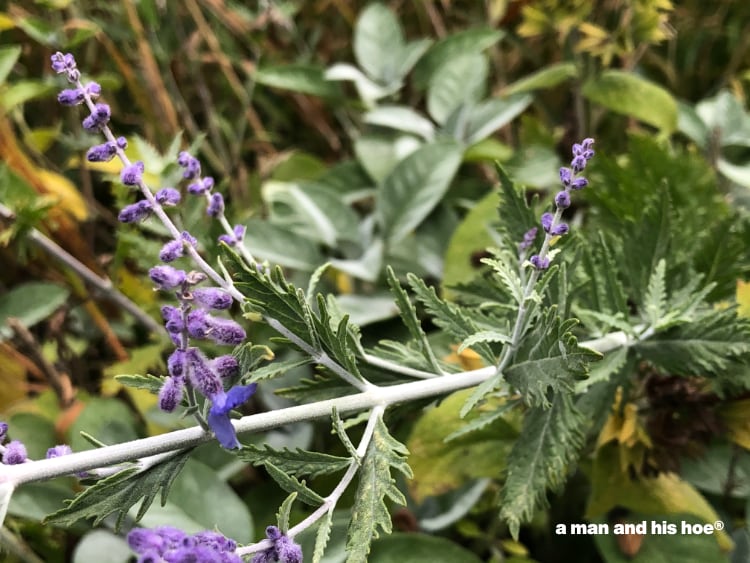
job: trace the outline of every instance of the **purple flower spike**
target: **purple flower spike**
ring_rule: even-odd
[[[111,112],[110,108],[107,104],[97,103],[94,110],[90,115],[83,120],[82,125],[84,129],[90,132],[95,132],[108,123],[111,116]]]
[[[183,270],[179,270],[167,265],[161,265],[151,268],[149,271],[149,276],[154,283],[161,289],[166,290],[173,289],[183,284],[186,280],[186,272]]]
[[[571,202],[569,191],[563,190],[558,193],[555,198],[556,207],[564,209],[570,206]]]
[[[71,454],[73,449],[68,445],[56,445],[56,446],[47,450],[46,455],[46,459],[57,458],[55,457],[60,457]]]
[[[188,377],[193,386],[197,389],[206,397],[213,400],[224,395],[222,380],[217,373],[212,370],[206,358],[201,351],[196,348],[192,347],[185,352],[185,357],[187,369]]]
[[[23,463],[27,458],[27,452],[23,443],[17,440],[13,440],[6,445],[2,458],[2,463],[8,465],[14,465]]]
[[[544,213],[541,217],[541,224],[545,232],[549,232],[554,218],[552,214],[547,212],[548,213]]]
[[[165,412],[173,412],[182,400],[184,381],[183,377],[168,377],[165,381],[159,393],[158,400],[159,408]]]
[[[216,358],[211,361],[212,368],[218,373],[220,377],[225,378],[233,377],[239,374],[240,367],[236,358],[231,355],[224,355]]]
[[[544,270],[548,268],[550,263],[549,258],[542,258],[537,255],[533,255],[529,260],[534,267],[539,270]]]
[[[212,217],[217,217],[223,213],[225,209],[223,197],[219,192],[211,194],[209,202],[207,206],[207,214]]]
[[[221,289],[217,288],[200,288],[194,290],[192,294],[195,301],[203,307],[209,309],[223,310],[229,308],[234,300],[232,298],[228,293]]]
[[[86,155],[87,160],[90,162],[108,162],[117,154],[117,144],[110,142],[106,142],[106,143],[94,146],[89,149]]]
[[[174,206],[180,203],[181,197],[180,192],[174,188],[168,187],[160,190],[155,194],[155,198],[157,202],[164,206]]]
[[[151,204],[146,200],[141,200],[133,204],[128,205],[121,210],[118,216],[119,221],[125,223],[134,223],[146,219],[151,214],[152,210]]]
[[[142,178],[145,168],[143,162],[139,161],[126,167],[125,166],[121,172],[121,179],[122,183],[128,186],[137,186],[142,182]]]
[[[200,162],[186,151],[183,151],[179,153],[177,161],[180,166],[185,169],[183,173],[183,178],[188,179],[194,179],[200,177],[201,169]]]
[[[225,393],[221,393],[213,399],[212,407],[210,408],[207,421],[211,429],[214,433],[217,439],[224,448],[231,449],[238,448],[240,445],[237,439],[235,431],[229,417],[231,410],[240,406],[246,402],[255,392],[257,384],[252,384],[245,386],[235,386]]]
[[[209,338],[218,344],[231,345],[237,345],[242,343],[246,338],[246,333],[242,327],[234,321],[229,319],[223,319],[208,317],[208,321],[210,328],[207,334]]]
[[[164,262],[171,262],[175,260],[183,255],[183,240],[173,240],[166,243],[162,248],[159,255],[160,259]]]
[[[552,229],[551,228],[550,234],[554,236],[561,236],[567,234],[569,230],[568,224],[562,222],[558,224]]]
[[[74,89],[65,89],[60,92],[57,97],[58,102],[63,105],[69,106],[73,106],[82,104],[85,100],[85,91],[79,87]]]

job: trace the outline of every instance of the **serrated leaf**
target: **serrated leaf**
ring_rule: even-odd
[[[384,181],[377,198],[377,212],[378,220],[385,236],[391,244],[396,244],[420,224],[441,200],[447,191],[458,169],[461,159],[461,147],[455,143],[448,141],[442,141],[424,145],[412,153],[397,165]]]
[[[293,492],[282,503],[277,513],[277,525],[282,534],[286,535],[289,528],[289,519],[293,503],[297,496],[297,492]]]
[[[652,273],[647,290],[645,295],[644,308],[646,319],[651,326],[657,325],[666,312],[667,301],[666,288],[666,263],[664,259],[661,259]]]
[[[500,201],[498,209],[501,230],[505,233],[507,238],[506,243],[514,251],[518,249],[516,245],[522,241],[525,233],[536,226],[537,218],[527,202],[524,191],[518,190],[504,168],[497,164],[496,169],[500,185]]]
[[[360,457],[355,446],[351,441],[346,430],[346,426],[338,414],[337,410],[334,408],[332,412],[332,417],[333,431],[339,439],[351,457],[352,460],[355,460],[358,465],[360,464]]]
[[[585,420],[575,409],[569,395],[560,393],[553,396],[549,409],[532,408],[526,414],[520,435],[509,455],[507,472],[501,493],[500,517],[506,521],[514,538],[518,538],[521,523],[530,522],[536,508],[544,503],[546,490],[551,487],[556,488],[563,484],[569,464],[573,462],[584,438],[582,430]]]
[[[311,506],[317,506],[323,504],[324,500],[322,497],[306,486],[305,481],[300,481],[294,477],[286,473],[268,460],[264,465],[268,473],[284,491],[291,493],[295,492],[299,495],[299,500]]]
[[[386,270],[386,275],[388,284],[395,298],[402,319],[412,337],[416,342],[422,354],[436,374],[441,372],[441,368],[418,318],[417,317],[416,311],[407,294],[401,286],[392,269],[389,265]]]
[[[266,444],[262,447],[251,445],[243,446],[237,457],[256,466],[261,465],[273,464],[277,469],[290,475],[315,477],[340,471],[347,468],[351,463],[352,459],[299,449],[293,450],[286,449],[278,450],[272,448]]]
[[[516,270],[512,266],[506,256],[499,255],[499,259],[493,259],[485,258],[480,261],[491,267],[496,277],[508,291],[519,306],[524,302],[524,288],[521,280]]]
[[[657,128],[666,133],[672,133],[677,128],[677,108],[676,101],[668,91],[661,87],[636,75],[617,70],[606,70],[600,76],[591,79],[584,84],[582,92],[586,98],[613,111],[633,117]]]
[[[750,320],[737,317],[735,309],[727,310],[707,310],[690,322],[669,329],[635,345],[636,351],[645,359],[655,364],[666,371],[673,374],[712,376],[727,369],[733,362],[750,360]]]
[[[326,98],[334,98],[342,95],[338,85],[326,79],[324,75],[324,69],[313,65],[305,64],[284,64],[286,65],[263,67],[258,69],[254,74],[254,78],[257,83],[272,87],[309,94]]]
[[[462,342],[457,351],[459,354],[467,348],[469,348],[480,342],[495,342],[510,343],[512,340],[510,336],[496,331],[488,330],[490,331],[481,331],[467,338]]]
[[[406,499],[396,486],[396,482],[391,475],[392,467],[411,479],[412,473],[406,461],[409,452],[406,447],[391,436],[380,416],[376,422],[372,438],[362,462],[359,478],[359,483],[352,512],[351,522],[348,529],[347,546],[347,563],[366,563],[372,540],[378,538],[381,531],[389,534],[392,529],[391,515],[385,502],[385,497],[398,504],[405,504]]]
[[[121,375],[116,375],[114,379],[119,383],[128,387],[146,390],[153,394],[158,394],[164,382],[164,379],[150,374],[145,375],[133,374],[119,374]]]
[[[102,479],[79,494],[64,508],[46,517],[43,522],[52,522],[65,526],[71,526],[80,519],[93,518],[94,527],[111,514],[116,514],[115,529],[118,530],[131,507],[142,500],[136,516],[136,522],[142,518],[152,503],[157,494],[161,492],[161,503],[165,503],[171,486],[189,457],[190,450],[185,450],[163,462],[140,473],[136,467],[127,468],[109,477]]]
[[[330,536],[332,525],[333,511],[329,510],[321,521],[316,534],[315,545],[312,558],[312,563],[320,563],[323,557]]]

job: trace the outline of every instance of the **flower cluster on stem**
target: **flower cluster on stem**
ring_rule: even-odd
[[[207,530],[190,535],[181,530],[168,526],[162,526],[151,529],[137,528],[130,531],[127,537],[129,547],[138,554],[138,563],[192,563],[196,562],[217,563],[241,563],[241,558],[235,552],[237,546],[235,541],[228,538],[217,532]]]

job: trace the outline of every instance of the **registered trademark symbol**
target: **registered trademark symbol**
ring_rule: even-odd
[[[724,522],[720,520],[718,520],[714,523],[714,527],[715,529],[720,531],[724,529]]]

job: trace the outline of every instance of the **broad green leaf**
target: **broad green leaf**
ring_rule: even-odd
[[[329,299],[335,299],[337,305],[343,313],[348,314],[351,322],[360,327],[386,320],[394,318],[398,315],[398,309],[390,295],[377,293],[373,295],[362,295],[350,294],[335,296],[329,296]]]
[[[430,46],[433,40],[423,38],[409,42],[402,48],[398,56],[399,58],[397,65],[396,75],[398,79],[403,79],[414,67]]]
[[[30,520],[41,521],[46,515],[59,509],[64,506],[66,501],[71,496],[71,486],[65,484],[64,480],[51,481],[25,484],[18,487],[13,494],[8,509],[9,515]]]
[[[252,219],[247,224],[247,230],[244,240],[244,244],[256,259],[267,260],[272,264],[276,264],[295,269],[312,272],[317,267],[325,261],[317,245],[312,241],[266,221]]]
[[[72,563],[88,563],[95,560],[99,563],[126,563],[131,560],[133,553],[124,538],[109,531],[102,529],[96,529],[85,534],[76,545],[73,554]]]
[[[547,488],[558,488],[563,484],[568,470],[584,440],[582,428],[586,421],[575,409],[568,394],[558,393],[553,396],[550,408],[546,409],[534,407],[526,413],[520,435],[516,441],[508,457],[508,464],[506,476],[501,492],[500,507],[500,516],[507,523],[514,538],[518,537],[521,524],[530,521],[537,507],[545,503]]]
[[[485,101],[472,108],[469,115],[465,139],[466,143],[471,145],[479,142],[510,122],[527,108],[532,100],[532,95],[520,93],[504,98],[493,98]]]
[[[435,133],[435,127],[431,121],[413,109],[407,106],[383,105],[372,110],[364,115],[364,121],[370,124],[393,129],[417,135],[423,138],[427,141],[433,140]]]
[[[341,93],[338,85],[325,78],[324,69],[313,65],[305,64],[286,64],[288,65],[272,66],[259,68],[254,75],[255,81],[266,86],[299,92],[327,98],[339,97]]]
[[[422,142],[416,137],[404,134],[395,136],[391,134],[367,133],[355,139],[354,148],[358,161],[375,183],[379,184],[383,182],[399,163],[422,146]]]
[[[734,146],[750,147],[750,117],[736,96],[727,90],[722,90],[715,97],[701,101],[695,107],[695,111],[712,135],[717,135],[715,140],[721,147]]]
[[[427,108],[430,115],[436,122],[442,125],[460,108],[473,105],[484,96],[487,85],[487,78],[489,70],[488,60],[485,56],[477,53],[461,55],[449,60],[434,73],[430,82],[427,95]],[[454,128],[461,139],[465,136],[461,132],[465,129],[459,125]]]
[[[29,459],[41,459],[45,458],[47,450],[55,445],[58,441],[56,437],[55,425],[53,420],[34,413],[21,412],[13,415],[7,420],[10,430],[10,434],[13,439],[21,441],[26,447],[27,452]]]
[[[407,561],[411,563],[480,563],[481,561],[474,553],[445,538],[437,537],[419,533],[397,533],[390,536],[378,539],[372,545],[372,550],[367,560],[371,563],[401,563]]]
[[[24,15],[14,20],[17,27],[23,30],[26,34],[37,42],[51,48],[56,48],[62,44],[63,34],[63,28],[55,23],[49,18],[40,18],[28,15]]]
[[[21,46],[13,45],[0,48],[0,85],[6,82],[7,78],[20,55],[22,50]]]
[[[357,68],[351,65],[343,63],[338,63],[328,68],[324,74],[325,80],[338,81],[350,81],[354,83],[360,97],[366,106],[370,107],[374,106],[376,101],[397,92],[401,86],[401,82],[395,82],[385,86],[379,84],[369,78]]]
[[[360,258],[347,260],[331,259],[330,264],[336,269],[357,278],[370,282],[375,282],[379,277],[382,267],[384,249],[384,245],[382,239],[376,237],[369,245],[362,256]],[[354,296],[341,295],[336,300],[343,299],[349,297],[352,305],[351,300]],[[351,312],[353,320],[357,314],[356,310]]]
[[[70,427],[70,438],[69,443],[74,451],[80,451],[94,448],[80,433],[85,432],[106,444],[116,444],[139,438],[136,426],[135,414],[120,399],[94,397],[89,401]]]
[[[418,318],[415,307],[411,302],[408,295],[401,286],[392,269],[389,265],[386,270],[386,278],[391,291],[395,298],[401,317],[411,336],[415,341],[425,359],[429,364],[435,373],[440,373],[442,370]]]
[[[453,58],[464,54],[479,53],[492,46],[504,36],[504,32],[496,29],[486,28],[474,28],[452,34],[431,46],[427,52],[418,62],[413,73],[413,81],[415,86],[420,89],[426,88],[437,69]]]
[[[709,128],[701,118],[693,107],[683,102],[677,101],[678,111],[678,116],[677,129],[693,141],[700,148],[705,148],[709,140]]]
[[[574,63],[570,62],[563,63],[555,63],[544,68],[510,84],[501,91],[505,95],[509,95],[517,93],[531,92],[536,90],[543,89],[552,88],[563,82],[578,77],[578,72]]]
[[[80,519],[93,518],[95,526],[111,514],[116,514],[115,528],[118,530],[130,508],[142,500],[140,507],[136,516],[136,522],[142,518],[160,491],[162,502],[166,502],[170,488],[189,456],[189,451],[185,451],[141,473],[134,467],[127,468],[111,476],[100,480],[77,495],[69,505],[47,516],[43,522],[57,523],[66,526],[71,526]]]
[[[461,148],[455,143],[444,141],[425,145],[400,162],[385,180],[378,194],[377,203],[378,220],[386,237],[392,245],[401,240],[421,223],[440,201],[448,189],[458,169],[461,158]]]
[[[727,178],[733,182],[743,187],[750,188],[750,162],[742,165],[733,164],[724,158],[718,158],[716,165],[718,170]]]
[[[55,85],[50,83],[45,83],[38,80],[25,80],[12,83],[0,92],[0,105],[5,111],[9,111],[16,107],[34,99],[46,96],[59,88]]]
[[[676,101],[668,91],[661,87],[636,75],[617,70],[606,70],[598,77],[591,79],[584,84],[582,91],[583,95],[589,100],[615,112],[633,117],[657,128],[666,133],[671,133],[676,129],[678,112]]]
[[[504,162],[510,159],[513,154],[513,149],[508,145],[499,141],[495,138],[490,137],[482,140],[466,148],[463,157],[463,161],[468,163],[477,162]]]
[[[315,477],[340,471],[347,468],[351,463],[352,459],[298,449],[292,451],[287,449],[277,450],[272,448],[266,444],[263,448],[252,445],[246,445],[239,452],[238,457],[256,466],[271,463],[281,470],[291,475]]]
[[[385,501],[385,497],[398,504],[405,504],[406,500],[396,485],[395,480],[391,474],[393,468],[409,478],[413,476],[405,458],[409,453],[405,446],[391,436],[380,416],[376,423],[372,438],[363,460],[359,475],[359,482],[352,511],[351,522],[348,529],[347,548],[347,563],[365,563],[368,559],[371,542],[379,536],[381,531],[389,534],[392,530],[391,516]]]
[[[415,477],[408,482],[410,493],[416,502],[423,503],[427,497],[440,495],[457,489],[473,479],[480,477],[499,478],[506,464],[511,447],[519,432],[518,418],[507,412],[484,425],[458,439],[446,442],[446,437],[461,430],[481,418],[502,408],[505,399],[491,399],[462,419],[459,412],[472,390],[463,390],[454,393],[442,400],[438,406],[426,410],[415,423],[406,444],[410,454],[408,460]]]
[[[353,40],[353,48],[356,60],[361,68],[373,79],[382,84],[389,84],[398,79],[398,71],[399,57],[404,44],[403,32],[397,19],[391,10],[381,3],[372,3],[362,11],[355,25]]]
[[[163,497],[161,506],[151,506],[142,519],[142,526],[153,527],[161,525],[171,525],[192,533],[208,529],[217,530],[241,544],[253,540],[254,534],[252,517],[246,506],[230,486],[220,478],[212,468],[191,458],[169,487],[169,496],[165,505]],[[212,502],[208,499],[220,499],[220,502]]]
[[[0,341],[12,336],[12,331],[6,324],[6,320],[11,317],[17,318],[25,327],[30,327],[50,316],[54,311],[67,302],[70,293],[67,288],[48,282],[28,282],[15,287],[0,297]]]

